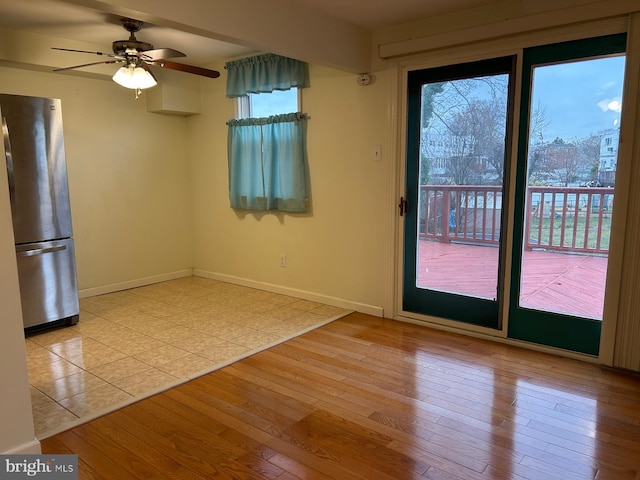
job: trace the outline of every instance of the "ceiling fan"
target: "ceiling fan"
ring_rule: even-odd
[[[157,81],[151,70],[150,66],[159,67],[217,79],[221,74],[217,71],[167,60],[169,58],[186,57],[184,53],[168,48],[154,49],[152,44],[137,40],[134,34],[142,28],[143,21],[127,18],[121,18],[120,21],[124,29],[130,33],[129,40],[117,40],[112,43],[113,53],[108,53],[53,47],[51,49],[71,52],[86,53],[109,57],[110,60],[89,63],[67,67],[54,69],[54,71],[62,71],[102,64],[125,64],[112,76],[115,82],[125,87],[139,91],[156,85]]]

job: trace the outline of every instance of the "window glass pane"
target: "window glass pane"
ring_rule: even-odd
[[[422,108],[420,150],[418,241],[415,287],[492,300],[497,298],[503,183],[509,74],[490,75],[425,84],[422,89]]]
[[[528,162],[524,235],[519,303],[522,307],[593,319],[602,320],[617,158],[625,56],[613,56],[564,63],[536,66],[533,71],[532,92],[528,138]]]
[[[270,93],[254,94],[249,94],[250,104],[250,116],[256,118],[266,117],[286,113],[299,112],[298,103],[298,92],[296,87],[288,90],[282,91],[277,90]]]

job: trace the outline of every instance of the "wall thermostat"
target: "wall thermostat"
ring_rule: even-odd
[[[370,85],[371,81],[371,75],[367,74],[362,74],[357,76],[357,83],[362,86]]]

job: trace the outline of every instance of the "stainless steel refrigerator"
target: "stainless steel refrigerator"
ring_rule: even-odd
[[[21,299],[25,331],[31,331],[63,324],[76,324],[79,317],[79,307],[74,249],[61,112],[61,101],[56,99],[0,94],[0,109],[16,250]]]

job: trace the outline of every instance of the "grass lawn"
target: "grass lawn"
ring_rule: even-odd
[[[585,248],[585,235],[586,237],[586,249],[598,249],[598,229],[600,226],[600,241],[599,250],[609,250],[611,219],[610,214],[603,214],[601,226],[599,222],[600,215],[594,212],[588,216],[586,211],[580,211],[577,217],[566,215],[564,229],[562,227],[562,214],[556,213],[556,218],[543,218],[541,228],[539,217],[531,217],[531,225],[529,238],[531,243],[542,246],[572,248],[581,249]],[[551,227],[553,219],[553,230],[551,238]],[[590,221],[587,229],[587,217]]]

